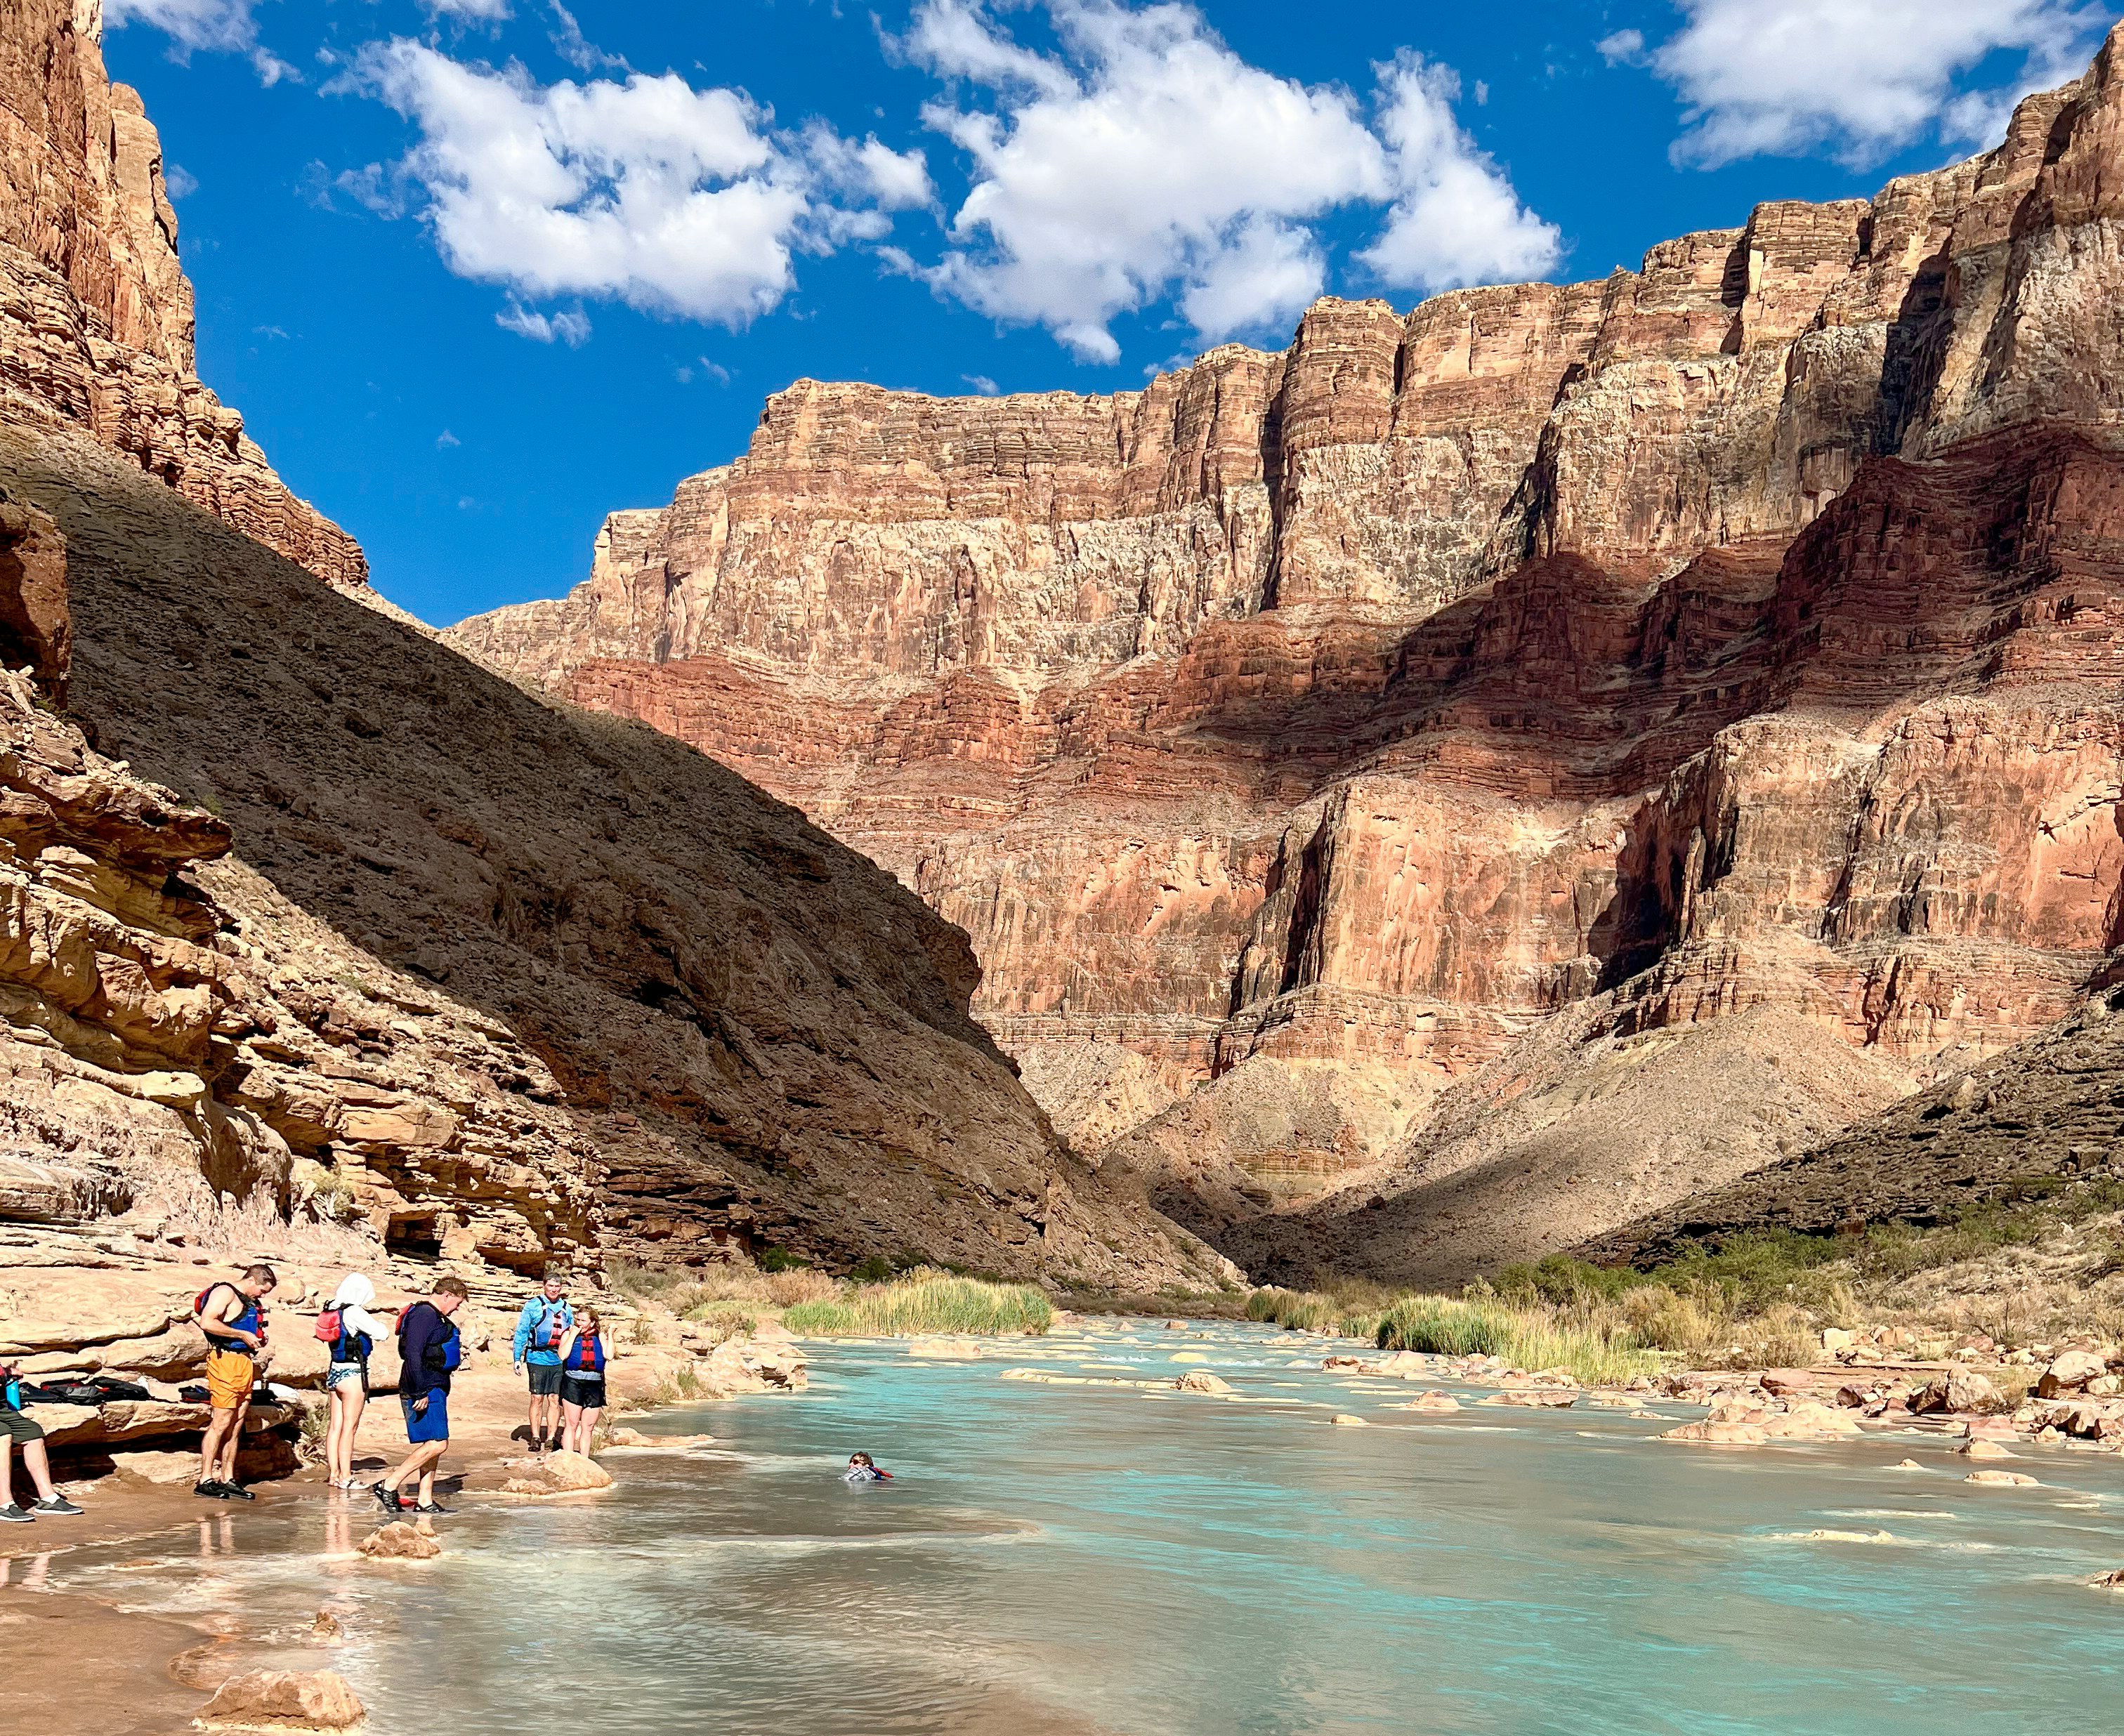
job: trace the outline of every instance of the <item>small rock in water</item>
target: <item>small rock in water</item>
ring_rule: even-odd
[[[563,1495],[613,1487],[613,1478],[587,1456],[566,1450],[548,1454],[524,1475],[510,1478],[503,1485],[505,1493],[534,1496]]]
[[[1365,1418],[1346,1413],[1337,1413],[1332,1418],[1332,1424],[1337,1426],[1354,1427],[1369,1426]]]
[[[1177,1377],[1173,1384],[1178,1391],[1215,1396],[1229,1395],[1235,1390],[1229,1382],[1206,1370],[1193,1369]]]
[[[1920,1471],[1924,1468],[1919,1462],[1905,1457],[1890,1468],[1899,1471]]]
[[[1206,1354],[1200,1351],[1188,1350],[1172,1354],[1170,1360],[1176,1363],[1196,1363],[1207,1362],[1209,1358]]]
[[[1169,1320],[1165,1322],[1165,1329],[1170,1330],[1185,1330],[1188,1329],[1188,1322],[1182,1320]]]
[[[2124,1569],[2120,1569],[2098,1576],[2090,1583],[2096,1588],[2121,1591],[2124,1591]]]
[[[312,1639],[322,1644],[337,1644],[345,1638],[344,1626],[330,1611],[321,1609],[316,1614],[309,1632]]]
[[[2023,1474],[2002,1471],[1990,1470],[1972,1472],[1963,1480],[1967,1483],[2003,1486],[2030,1487],[2040,1486],[2034,1477]]]
[[[371,1559],[427,1560],[439,1555],[444,1551],[439,1541],[403,1520],[389,1523],[365,1538],[357,1546],[357,1552]]]
[[[210,1730],[270,1730],[331,1736],[358,1728],[365,1720],[365,1710],[350,1685],[337,1673],[259,1670],[233,1676],[223,1682],[194,1723],[196,1728]]]
[[[936,1337],[913,1339],[908,1344],[906,1353],[908,1356],[931,1359],[963,1361],[978,1360],[982,1354],[978,1345],[967,1340]]]
[[[1983,1437],[1973,1437],[1959,1451],[1961,1455],[1974,1460],[2015,1460],[2018,1456],[1996,1441]]]
[[[1459,1401],[1451,1396],[1441,1391],[1429,1391],[1407,1401],[1388,1405],[1385,1408],[1413,1412],[1440,1413],[1456,1411],[1461,1408]]]

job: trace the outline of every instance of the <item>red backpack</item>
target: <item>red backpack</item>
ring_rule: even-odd
[[[343,1335],[344,1330],[341,1311],[336,1307],[329,1307],[319,1313],[314,1330],[314,1335],[320,1341],[336,1344]]]

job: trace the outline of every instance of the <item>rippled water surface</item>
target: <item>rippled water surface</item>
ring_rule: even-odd
[[[322,1504],[291,1503],[202,1526],[204,1566],[143,1572],[84,1561],[72,1581],[146,1604],[210,1607],[234,1587],[304,1617],[326,1596],[345,1602],[357,1642],[336,1654],[383,1736],[593,1730],[619,1736],[776,1731],[805,1736],[947,1731],[1189,1736],[1292,1732],[1866,1733],[2124,1725],[2124,1602],[2084,1583],[2124,1560],[2124,1466],[2115,1457],[2050,1452],[2028,1460],[2039,1490],[1976,1488],[1938,1437],[1726,1452],[1653,1441],[1663,1426],[1614,1411],[1474,1409],[1431,1418],[1382,1408],[1417,1389],[1322,1374],[1320,1342],[1261,1329],[1125,1326],[995,1348],[975,1363],[914,1360],[899,1345],[834,1345],[818,1353],[810,1397],[743,1401],[658,1416],[651,1431],[712,1430],[713,1448],[613,1456],[621,1489],[558,1506],[467,1501],[436,1563],[384,1567],[309,1553],[342,1541]],[[1194,1355],[1260,1403],[1001,1379],[1012,1365],[1073,1375],[1171,1377]],[[837,1472],[858,1447],[901,1474],[890,1486],[848,1489]],[[1330,1427],[1335,1410],[1367,1416],[1370,1429]]]

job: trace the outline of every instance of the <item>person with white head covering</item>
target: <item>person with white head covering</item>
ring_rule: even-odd
[[[355,1442],[369,1393],[368,1359],[376,1343],[388,1335],[392,1328],[368,1311],[377,1297],[374,1285],[366,1276],[353,1273],[341,1281],[330,1307],[320,1318],[317,1335],[327,1343],[330,1359],[326,1381],[330,1412],[327,1447],[329,1484],[333,1489],[350,1490],[357,1486],[351,1466]]]

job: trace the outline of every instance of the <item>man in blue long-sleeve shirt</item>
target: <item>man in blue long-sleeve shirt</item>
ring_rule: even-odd
[[[533,1453],[543,1453],[551,1442],[557,1443],[561,1431],[561,1344],[575,1320],[566,1297],[564,1274],[556,1267],[547,1270],[542,1289],[526,1302],[519,1316],[512,1342],[512,1361],[518,1372],[529,1374],[528,1422]]]
[[[406,1458],[371,1489],[383,1506],[393,1513],[405,1509],[397,1490],[409,1478],[419,1476],[418,1513],[434,1513],[441,1511],[434,1499],[435,1471],[449,1443],[448,1397],[451,1373],[460,1360],[458,1332],[449,1319],[468,1298],[464,1280],[448,1274],[436,1281],[430,1295],[411,1304],[399,1319],[399,1335],[402,1358],[399,1392],[411,1450]]]

